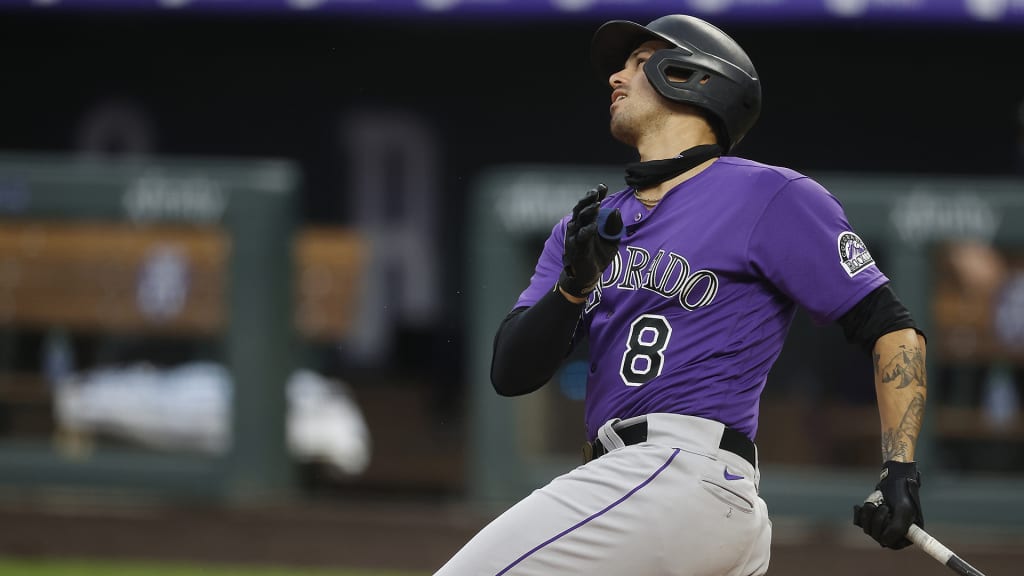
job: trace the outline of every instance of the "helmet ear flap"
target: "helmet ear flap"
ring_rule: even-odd
[[[700,89],[713,80],[710,73],[670,57],[650,66],[650,60],[645,65],[644,70],[649,82],[660,95],[673,102],[688,104],[705,119],[711,128],[719,145],[726,150],[730,149],[731,140],[723,120],[706,105],[702,103]]]
[[[713,83],[715,74],[696,61],[692,52],[673,48],[655,51],[644,65],[644,71],[648,80],[658,93],[669,100],[705,107],[712,103],[709,91],[714,89]]]
[[[644,64],[644,71],[648,81],[659,94],[670,101],[692,105],[702,110],[718,136],[719,143],[727,150],[731,148],[746,131],[750,126],[733,125],[729,123],[748,119],[751,125],[756,117],[757,111],[751,116],[751,109],[759,106],[759,87],[741,70],[704,53],[679,47],[656,50]],[[740,111],[737,106],[746,109]]]

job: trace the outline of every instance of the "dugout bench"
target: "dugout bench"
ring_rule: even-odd
[[[13,154],[0,156],[0,385],[0,406],[5,408],[4,434],[0,438],[0,485],[15,496],[27,490],[54,489],[177,497],[247,501],[289,498],[294,488],[293,468],[284,445],[284,382],[295,366],[298,342],[334,342],[348,332],[358,294],[366,246],[355,232],[328,228],[297,228],[295,203],[301,179],[295,166],[280,160],[193,159],[95,160],[86,158]],[[18,334],[38,334],[41,339],[54,332],[79,336],[117,337],[123,340],[194,341],[216,351],[233,378],[230,448],[220,456],[165,453],[96,442],[54,428],[49,390],[41,370],[24,365]]]

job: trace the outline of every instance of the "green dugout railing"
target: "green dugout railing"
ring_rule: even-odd
[[[159,158],[110,160],[26,154],[0,154],[0,226],[27,221],[132,224],[141,227],[167,224],[213,228],[227,235],[228,250],[222,331],[214,336],[234,383],[230,448],[220,456],[175,454],[99,444],[87,454],[71,457],[61,452],[49,438],[5,438],[0,441],[0,485],[15,491],[59,487],[180,497],[195,497],[242,501],[288,497],[294,486],[285,444],[284,386],[292,367],[293,341],[291,252],[299,174],[293,164],[276,160]],[[7,326],[8,336],[18,327]]]

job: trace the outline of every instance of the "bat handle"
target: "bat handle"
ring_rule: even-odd
[[[949,549],[917,525],[911,524],[906,537],[925,552],[961,576],[985,576],[984,574],[963,560]]]

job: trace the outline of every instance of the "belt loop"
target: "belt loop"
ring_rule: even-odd
[[[608,421],[598,429],[597,435],[597,439],[603,446],[607,452],[624,447],[625,443],[615,431],[613,426],[622,420],[617,418]]]

